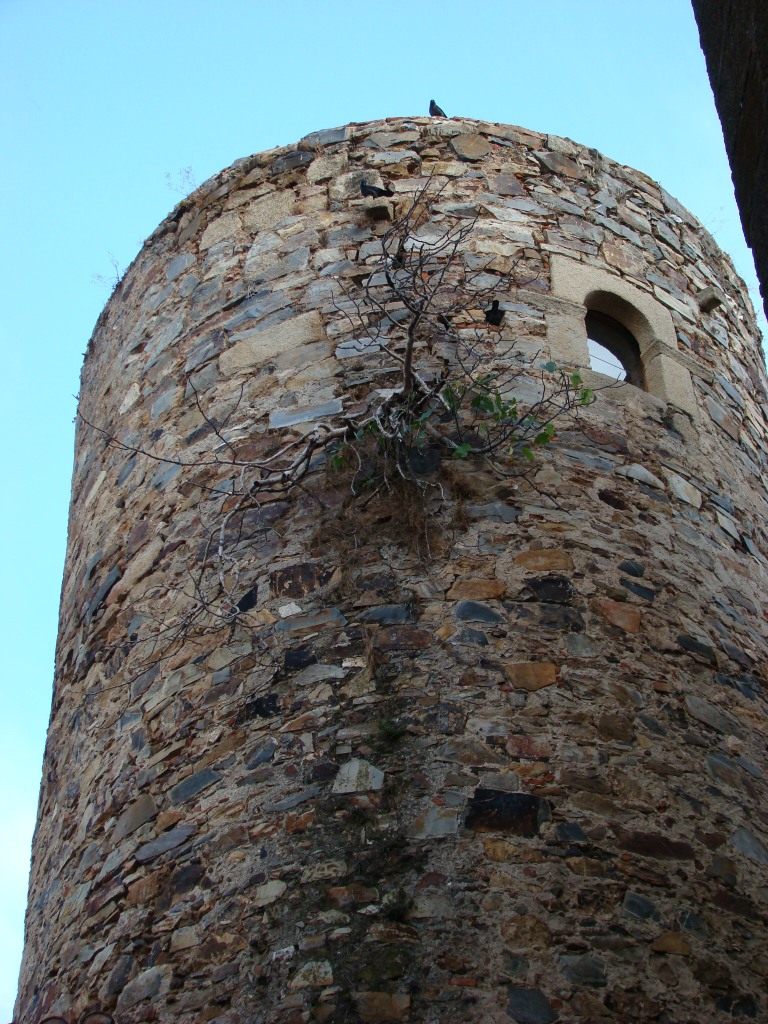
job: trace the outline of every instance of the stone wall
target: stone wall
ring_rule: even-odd
[[[765,200],[768,189],[768,10],[762,0],[693,0],[693,7],[719,116],[721,121],[745,238],[753,251],[764,303],[768,303],[768,211]]]
[[[240,160],[185,199],[147,242],[99,318],[84,364],[54,697],[35,841],[17,1019],[24,1024],[101,1007],[120,1021],[237,1024],[310,1021],[515,1022],[690,1022],[766,1019],[768,815],[766,811],[766,379],[749,300],[730,262],[698,222],[654,181],[568,140],[471,120],[392,119],[315,133],[297,145]],[[417,509],[400,494],[368,504],[351,502],[348,481],[320,464],[291,500],[267,501],[236,540],[245,615],[213,632],[176,626],[194,603],[193,583],[233,474],[220,435],[243,460],[359,406],[372,389],[395,387],[399,371],[390,354],[361,346],[352,295],[378,260],[378,237],[427,180],[442,192],[430,227],[477,215],[463,255],[467,265],[498,275],[526,270],[499,298],[506,313],[500,332],[478,331],[486,358],[587,364],[584,302],[605,301],[632,313],[651,391],[609,389],[539,455],[533,480],[500,479],[479,459],[437,466],[445,499]],[[450,355],[439,342],[416,353],[420,373],[435,373]],[[360,176],[395,190],[393,200],[361,200]]]

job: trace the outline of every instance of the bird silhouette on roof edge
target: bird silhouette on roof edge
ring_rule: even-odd
[[[430,116],[437,117],[448,117],[445,113],[436,103],[432,98],[429,105],[429,112]]]

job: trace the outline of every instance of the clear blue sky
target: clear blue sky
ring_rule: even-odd
[[[94,275],[112,276],[111,253],[122,269],[130,263],[145,238],[181,197],[167,186],[188,166],[198,183],[243,155],[295,141],[316,129],[389,116],[425,114],[432,96],[448,113],[516,124],[572,138],[649,174],[693,211],[709,228],[752,286],[756,280],[741,233],[724,149],[689,0],[537,0],[326,2],[243,0],[130,0],[0,0],[0,129],[4,152],[0,165],[2,214],[0,343],[4,370],[2,469],[2,676],[0,695],[0,1023],[10,1019],[20,955],[27,868],[50,700],[58,602],[65,543],[76,392],[82,355],[108,289],[93,282]]]

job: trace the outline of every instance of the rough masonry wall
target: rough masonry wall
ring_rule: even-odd
[[[692,216],[648,177],[565,140],[475,120],[391,120],[315,133],[297,145],[241,160],[186,199],[150,238],[100,317],[82,371],[81,414],[124,446],[79,422],[55,689],[36,835],[17,1021],[36,1024],[48,1013],[103,1008],[123,1024],[145,1021],[243,1024],[313,1020],[518,1023],[765,1020],[768,924],[766,769],[766,386],[751,310],[734,268]],[[693,415],[632,387],[606,393],[540,457],[535,484],[500,480],[481,462],[443,465],[446,501],[427,510],[429,551],[420,514],[397,503],[352,507],[348,483],[319,466],[309,493],[266,505],[240,541],[246,619],[151,652],[133,641],[180,613],[227,475],[213,423],[244,458],[359,404],[371,388],[397,386],[397,368],[385,353],[361,350],[348,297],[378,257],[377,237],[428,176],[442,192],[434,230],[450,215],[480,216],[464,255],[469,266],[526,267],[522,284],[498,295],[507,314],[501,331],[482,341],[490,362],[513,341],[520,360],[559,359],[560,325],[580,310],[550,291],[550,259],[563,256],[632,284],[670,313],[697,405]],[[360,176],[397,190],[390,205],[360,200]],[[419,350],[420,371],[438,370],[446,352]],[[713,287],[723,302],[704,313],[694,297]]]

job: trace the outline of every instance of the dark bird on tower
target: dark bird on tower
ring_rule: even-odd
[[[363,197],[377,198],[384,197],[391,197],[395,195],[394,190],[386,188],[381,188],[377,186],[368,184],[365,180],[361,180],[360,185],[360,190]]]
[[[445,113],[436,103],[434,99],[430,99],[429,112],[430,116],[437,117],[448,117]]]
[[[490,325],[498,327],[501,323],[505,315],[505,311],[499,308],[499,301],[494,299],[490,309],[485,310],[484,314],[486,322]]]

